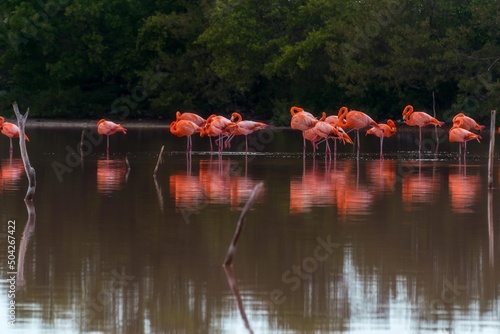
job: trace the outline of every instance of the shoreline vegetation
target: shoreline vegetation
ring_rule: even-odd
[[[30,118],[74,118],[173,119],[176,110],[194,112],[202,116],[240,112],[244,118],[279,125],[289,125],[289,106],[297,105],[311,111],[337,110],[342,105],[365,112],[377,120],[398,118],[404,106],[410,104],[423,111],[437,110],[436,117],[462,112],[484,124],[489,118],[489,111],[500,106],[500,44],[499,25],[500,7],[496,1],[434,1],[428,0],[334,1],[328,0],[274,1],[142,1],[92,0],[54,1],[22,0],[1,2],[0,38],[4,46],[0,51],[0,114],[10,113],[12,101],[17,101],[21,108],[30,107]]]

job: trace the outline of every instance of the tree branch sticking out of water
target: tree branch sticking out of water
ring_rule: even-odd
[[[19,136],[20,150],[22,159],[29,182],[28,189],[26,194],[25,199],[26,200],[32,201],[35,193],[36,183],[36,175],[35,170],[30,163],[26,146],[25,135],[25,125],[29,112],[29,107],[25,114],[21,115],[18,107],[17,102],[13,102],[13,108],[18,122],[19,132],[20,132]]]
[[[496,132],[495,130],[496,110],[491,110],[490,129],[490,141],[489,150],[488,171],[488,188],[491,189],[493,188],[493,166],[494,156],[495,136]]]
[[[225,260],[223,265],[226,267],[232,265],[234,254],[236,250],[236,244],[238,240],[245,222],[247,214],[257,195],[263,186],[263,182],[259,182],[254,188],[250,196],[242,211],[238,221],[234,236],[228,249]]]
[[[161,148],[156,165],[155,169],[154,170],[153,177],[157,177],[156,176],[158,169],[159,165],[162,161],[162,156],[164,148],[164,144]]]

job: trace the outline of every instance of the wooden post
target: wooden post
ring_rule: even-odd
[[[29,112],[29,107],[24,115],[21,115],[18,106],[16,102],[14,102],[13,107],[18,123],[19,130],[20,134],[19,138],[20,148],[21,155],[25,169],[29,182],[27,193],[26,192],[25,200],[32,201],[35,193],[36,183],[36,175],[35,170],[30,163],[26,146],[25,133],[25,125]]]
[[[493,172],[494,154],[495,134],[496,136],[495,126],[496,114],[496,110],[492,110],[491,112],[490,129],[490,143],[489,150],[488,171],[488,188],[493,188]]]

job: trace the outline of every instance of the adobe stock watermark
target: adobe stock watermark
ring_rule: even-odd
[[[255,152],[263,152],[265,149],[267,144],[271,143],[274,139],[274,132],[268,127],[258,131],[253,134],[248,136],[248,150],[250,154],[245,158],[245,165],[255,159],[256,155],[250,153]],[[177,206],[178,209],[182,216],[185,223],[190,225],[191,221],[189,217],[200,214],[202,210],[206,208],[209,204],[209,197],[202,191],[200,196],[199,196],[192,202],[188,204],[182,203]],[[228,171],[229,177],[234,177],[241,176],[244,172],[244,167],[242,164],[231,160]],[[237,150],[241,152],[245,151],[246,145],[244,140],[238,145]]]
[[[74,148],[67,144],[65,148],[66,152],[64,163],[58,161],[54,161],[50,164],[55,173],[59,181],[59,182],[63,182],[63,175],[66,173],[71,173],[74,169],[82,164],[83,157],[90,155],[97,146],[104,140],[104,136],[99,135],[96,127],[87,131],[84,130],[84,134],[81,141]]]
[[[349,58],[362,51],[369,48],[370,44],[370,40],[380,35],[382,28],[386,27],[394,21],[394,19],[402,13],[406,7],[406,0],[392,0],[387,3],[387,7],[376,12],[371,20],[367,20],[365,24],[360,28],[356,28],[356,35],[352,41],[352,43],[346,43],[341,46],[341,50],[345,57]]]
[[[488,70],[487,72],[476,76],[477,84],[473,90],[470,90],[470,93],[458,107],[465,113],[471,113],[476,111],[480,108],[481,100],[487,99],[489,95],[498,91],[498,86],[495,85],[494,80],[492,73]],[[449,113],[451,114],[451,110]]]
[[[266,128],[259,130],[248,136],[248,154],[245,158],[245,165],[251,162],[256,158],[256,154],[251,154],[253,153],[262,152],[266,149],[266,145],[270,144],[274,139],[275,133],[270,127],[266,127]],[[242,175],[244,171],[244,166],[236,162],[232,162],[230,166],[229,175],[234,176]],[[237,151],[244,152],[246,148],[246,143],[244,139],[237,147]]]
[[[80,324],[84,326],[90,323],[95,318],[97,313],[103,312],[105,307],[113,303],[114,297],[118,291],[126,287],[130,284],[130,281],[134,280],[135,276],[126,275],[122,272],[120,273],[114,269],[110,272],[112,277],[110,281],[108,286],[103,288],[97,292],[95,296],[85,301],[84,302],[84,306],[83,311],[79,320]]]
[[[168,74],[162,73],[152,66],[150,66],[145,75],[142,76],[142,80],[130,90],[130,95],[120,97],[114,100],[111,105],[111,114],[120,114],[119,118],[123,121],[134,109],[139,114],[141,113],[138,109],[140,103],[147,99],[151,94],[162,82]]]
[[[467,285],[458,285],[458,279],[455,277],[452,282],[445,278],[443,282],[443,287],[439,299],[435,299],[431,301],[429,305],[431,309],[435,310],[440,308],[444,308],[446,304],[450,304],[456,301],[456,300],[462,293],[462,292],[467,290]]]
[[[70,2],[70,0],[62,0],[50,1],[45,3],[41,0],[38,0],[37,3],[39,7],[36,13],[29,17],[22,18],[22,28],[20,33],[14,33],[10,31],[7,36],[8,42],[13,49],[18,53],[20,46],[26,44],[31,39],[36,38],[42,26],[48,22],[52,18],[61,12],[61,8]]]
[[[200,211],[207,207],[209,203],[209,199],[207,195],[206,195],[204,191],[202,191],[200,196],[196,198],[196,200],[188,204],[182,203],[177,206],[178,209],[182,216],[184,221],[187,225],[191,223],[190,218],[190,216],[200,214]]]
[[[289,291],[293,292],[300,288],[303,281],[311,278],[313,273],[318,269],[320,264],[326,261],[336,249],[340,247],[340,243],[332,243],[330,234],[326,238],[316,237],[317,245],[311,255],[302,259],[301,263],[292,265],[290,269],[283,272],[281,278],[282,282],[286,285]],[[269,294],[269,299],[270,305],[279,305],[283,303],[287,300],[286,293],[283,289],[274,289]]]

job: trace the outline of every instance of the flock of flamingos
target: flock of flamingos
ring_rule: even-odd
[[[380,138],[380,158],[383,159],[383,142],[384,138],[393,136],[397,131],[395,123],[390,119],[385,123],[377,123],[370,116],[363,112],[349,109],[345,106],[341,107],[337,115],[328,116],[323,112],[321,118],[317,118],[302,108],[294,106],[290,108],[291,117],[291,128],[302,132],[303,138],[303,150],[306,151],[306,140],[311,142],[314,152],[322,141],[326,143],[325,154],[330,156],[331,152],[328,140],[332,139],[334,143],[334,154],[336,155],[337,141],[354,144],[348,133],[354,130],[356,134],[358,156],[360,151],[359,136],[359,130],[367,129],[366,134],[374,135]],[[223,116],[213,114],[206,119],[194,113],[176,111],[176,120],[170,124],[170,132],[179,137],[187,137],[187,147],[186,152],[192,152],[191,136],[197,133],[209,137],[211,150],[213,150],[212,137],[214,137],[219,153],[225,148],[230,147],[231,141],[235,136],[244,135],[246,143],[246,152],[248,152],[248,136],[254,132],[268,127],[266,123],[247,120],[243,120],[239,113],[233,112],[230,119]],[[486,127],[479,124],[473,119],[459,112],[453,119],[453,125],[449,131],[449,141],[459,143],[459,155],[461,151],[467,141],[474,140],[480,141],[481,136],[472,131],[480,131]],[[402,112],[404,121],[408,126],[419,126],[419,154],[421,150],[422,138],[422,127],[430,125],[441,126],[445,123],[421,111],[414,111],[412,105],[407,105]],[[126,128],[113,122],[102,119],[97,122],[98,133],[107,136],[107,151],[109,151],[109,136],[117,132],[126,133]],[[12,152],[12,138],[19,138],[19,129],[15,124],[7,122],[0,115],[0,129],[3,134],[10,138],[10,149]],[[28,135],[24,138],[29,141]]]

